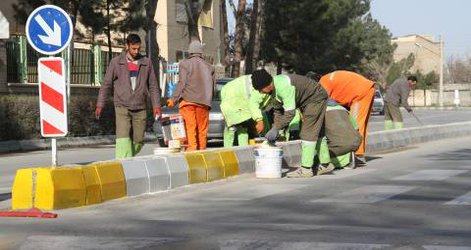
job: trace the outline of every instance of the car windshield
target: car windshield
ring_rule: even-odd
[[[382,98],[381,93],[379,91],[375,91],[375,98]]]

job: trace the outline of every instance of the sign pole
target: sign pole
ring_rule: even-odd
[[[57,140],[56,138],[52,138],[51,140],[52,156],[52,166],[55,167],[57,166],[57,159],[58,161],[57,154]]]
[[[48,58],[40,58],[38,61],[38,79],[40,110],[41,136],[51,138],[52,162],[52,168],[56,167],[58,163],[57,146],[57,138],[66,136],[68,132],[68,108],[70,93],[71,46],[69,46],[73,36],[73,26],[70,17],[64,10],[57,6],[53,5],[44,5],[37,8],[29,15],[25,26],[26,36],[28,41],[32,48],[42,54],[51,56]],[[51,57],[65,50],[66,61],[59,57]]]

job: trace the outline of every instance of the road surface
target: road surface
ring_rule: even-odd
[[[264,249],[451,249],[461,250],[471,249],[471,136],[418,145],[401,151],[371,156],[367,167],[354,170],[342,170],[330,175],[304,179],[256,179],[250,174],[211,183],[186,186],[169,192],[111,201],[99,205],[58,211],[59,219],[24,219],[0,218],[0,248],[43,249]]]

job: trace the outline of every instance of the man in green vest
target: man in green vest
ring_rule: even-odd
[[[302,162],[300,167],[294,171],[287,174],[288,178],[306,178],[318,175],[332,172],[334,168],[331,164],[326,167],[321,165],[313,168],[314,164],[314,158],[316,154],[316,144],[321,130],[323,126],[327,100],[327,92],[316,82],[307,77],[293,74],[287,75],[279,75],[272,77],[265,69],[257,70],[252,73],[252,84],[254,88],[260,92],[271,96],[274,109],[274,126],[266,133],[265,137],[268,141],[273,142],[277,140],[280,134],[279,131],[285,129],[295,117],[296,113],[296,109],[299,109],[303,120],[301,124],[300,135],[302,142]]]
[[[264,124],[262,112],[262,108],[266,106],[270,97],[269,95],[260,93],[253,88],[251,82],[250,75],[243,75],[225,84],[221,91],[221,103],[220,105],[226,124],[224,132],[224,147],[230,147],[234,145],[235,138],[237,137],[238,145],[243,146],[248,145],[249,131],[255,129],[258,134],[262,133],[264,129]]]

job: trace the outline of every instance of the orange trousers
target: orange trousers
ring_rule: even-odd
[[[362,137],[362,141],[359,147],[355,153],[358,155],[364,155],[366,147],[366,139],[369,119],[374,98],[375,90],[373,86],[363,97],[353,100],[352,104],[350,107],[350,115],[355,119],[360,133]]]
[[[183,117],[184,120],[188,143],[187,151],[198,150],[202,150],[206,149],[208,128],[209,116],[209,108],[201,105],[185,104],[184,106],[179,108],[179,112]]]

